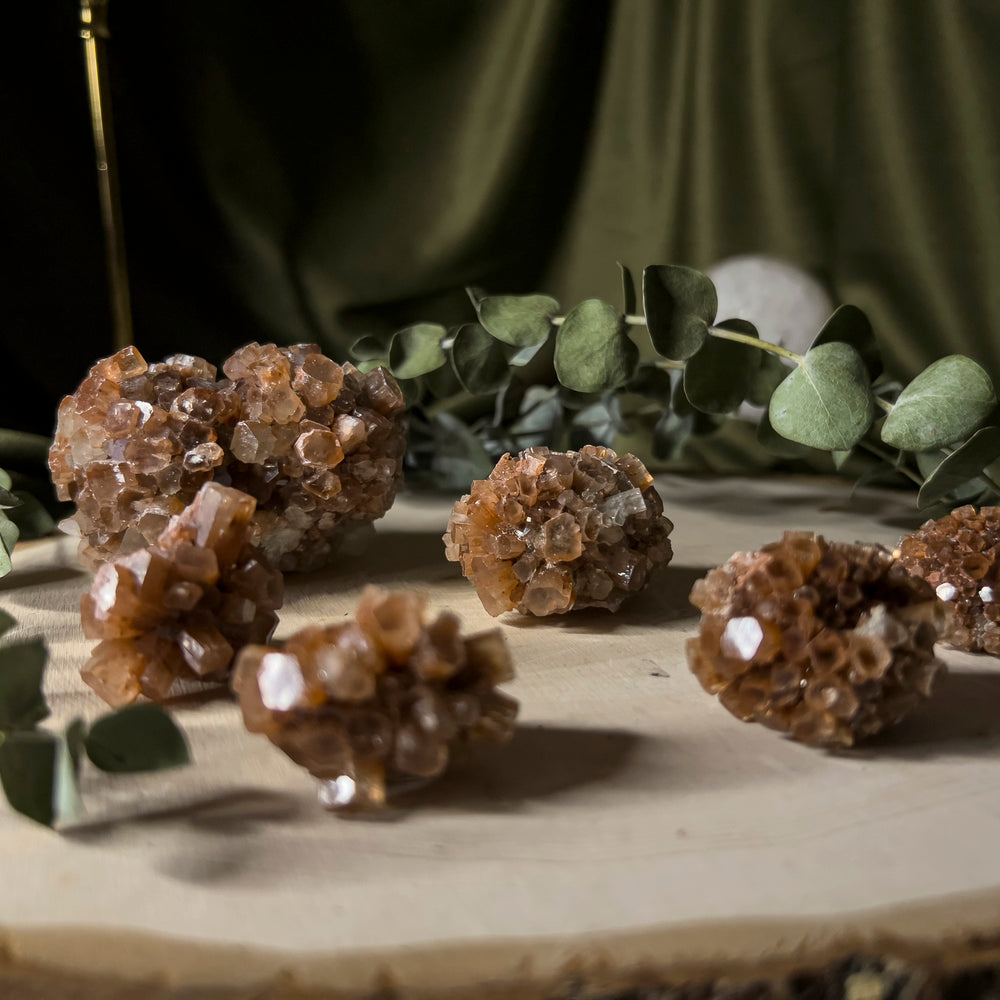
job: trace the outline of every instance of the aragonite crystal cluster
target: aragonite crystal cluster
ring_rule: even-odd
[[[375,807],[385,803],[387,777],[434,777],[445,771],[453,744],[476,739],[505,740],[512,736],[518,703],[495,689],[514,675],[508,652],[499,629],[463,638],[456,615],[443,611],[429,625],[425,623],[426,598],[420,593],[367,587],[362,596],[354,620],[327,626],[308,626],[288,639],[283,648],[261,645],[245,647],[238,659],[232,680],[248,730],[264,734],[291,758],[321,780],[320,799],[329,809]]]
[[[688,663],[704,688],[742,721],[756,721],[816,747],[847,747],[899,721],[930,692],[935,675],[942,665],[932,653],[944,612],[930,585],[912,575],[882,546],[829,543],[813,533],[787,532],[781,540],[758,551],[738,553],[694,585],[690,600],[703,612],[699,635],[687,642]]]
[[[936,520],[928,520],[915,532],[903,537],[900,544],[900,561],[912,573],[927,581],[950,610],[942,641],[959,649],[1000,655],[1000,512],[1000,507],[984,507],[978,510],[967,504]]]
[[[101,640],[80,672],[83,678],[109,705],[129,704],[142,694],[155,701],[166,699],[177,679],[220,682],[226,680],[235,652],[248,643],[265,643],[272,633],[282,601],[282,578],[249,542],[255,503],[251,496],[210,481],[203,485],[188,508],[171,518],[155,544],[117,557],[99,567],[90,590],[81,600],[83,632],[88,638]]]
[[[620,457],[609,448],[587,445],[578,452],[557,453],[543,447],[529,448],[514,459],[509,454],[500,459],[488,479],[473,481],[471,492],[455,503],[444,538],[447,558],[460,563],[464,575],[473,582],[486,611],[494,616],[510,610],[537,616],[563,613],[575,608],[598,607],[616,610],[626,598],[642,589],[655,567],[668,563],[673,553],[668,537],[674,525],[663,515],[663,504],[643,463],[630,453]]]
[[[75,525],[81,537],[81,555],[90,566],[154,542],[169,519],[189,504],[202,484],[211,479],[249,494],[257,501],[253,539],[281,570],[313,569],[328,562],[342,533],[381,517],[392,503],[401,478],[405,439],[402,392],[384,368],[363,374],[350,364],[338,365],[312,344],[281,347],[253,343],[236,351],[224,362],[221,380],[214,366],[199,357],[179,354],[149,365],[133,346],[95,364],[76,392],[61,402],[49,463],[59,499],[76,502]]]

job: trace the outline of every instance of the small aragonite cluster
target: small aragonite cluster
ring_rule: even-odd
[[[932,652],[942,623],[943,609],[929,584],[911,575],[883,546],[829,543],[815,533],[787,532],[781,541],[765,546],[761,551],[737,553],[694,585],[690,600],[702,613],[699,635],[687,641],[688,663],[704,688],[741,720],[759,722],[809,744],[830,748],[847,747],[899,721],[926,696],[941,665]]]
[[[505,454],[487,479],[474,481],[470,493],[455,503],[444,538],[448,560],[460,562],[463,574],[473,582],[486,611],[495,616],[512,609],[527,615],[544,616],[592,606],[617,610],[625,599],[644,588],[653,569],[670,561],[672,523],[664,516],[662,502],[643,463],[633,455],[619,456],[609,448],[587,445],[580,450],[561,453],[542,447],[528,449],[515,458]]]
[[[81,557],[91,566],[154,542],[170,517],[183,509],[207,480],[239,489],[255,498],[254,540],[281,570],[309,570],[328,562],[342,533],[381,517],[390,508],[401,478],[405,441],[402,391],[384,368],[363,374],[350,364],[337,365],[313,343],[284,347],[252,343],[234,352],[223,364],[223,379],[204,358],[175,354],[159,364],[148,364],[133,346],[95,364],[76,392],[61,402],[49,463],[58,498],[76,503],[75,529],[81,536]]]
[[[927,581],[950,610],[942,641],[962,650],[1000,655],[1000,507],[984,507],[978,510],[967,504],[936,520],[928,520],[915,532],[903,537],[900,543],[900,561],[912,573]]]
[[[155,544],[116,558],[97,569],[90,591],[81,598],[82,631],[88,638],[101,640],[80,672],[85,682],[112,706],[126,705],[142,695],[163,702],[178,679],[219,682],[226,680],[235,652],[247,643],[266,642],[275,627],[282,600],[282,578],[249,543],[255,500],[242,492],[210,482],[203,485],[190,505],[171,519]]]
[[[262,734],[321,781],[320,799],[329,809],[375,807],[385,803],[387,777],[435,777],[445,770],[454,744],[477,739],[506,740],[513,735],[518,703],[495,688],[514,677],[508,651],[499,629],[463,638],[456,615],[444,611],[428,624],[425,620],[426,597],[414,591],[386,591],[372,586],[365,589],[353,620],[328,626],[310,625],[289,638],[282,648],[262,645],[247,646],[239,656],[232,678],[247,729]]]

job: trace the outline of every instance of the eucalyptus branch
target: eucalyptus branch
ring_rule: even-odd
[[[399,330],[384,347],[364,337],[355,354],[367,365],[386,364],[431,421],[414,424],[419,433],[437,434],[430,447],[413,439],[410,452],[434,463],[439,450],[468,449],[450,468],[466,469],[495,453],[500,441],[545,440],[553,445],[585,439],[613,447],[620,433],[648,435],[648,459],[677,453],[687,436],[713,431],[748,402],[767,409],[757,436],[781,457],[811,449],[842,453],[858,448],[874,454],[919,486],[921,503],[959,495],[969,482],[983,480],[1000,494],[1000,485],[985,469],[1000,458],[1000,428],[981,428],[998,401],[990,377],[973,359],[958,355],[941,358],[905,386],[886,379],[872,326],[862,311],[848,304],[836,310],[801,354],[761,337],[750,322],[737,318],[717,324],[718,296],[709,277],[691,268],[653,264],[643,270],[641,312],[631,272],[621,266],[623,308],[589,298],[564,313],[555,299],[545,295],[489,295],[472,288],[468,294],[478,320],[451,329],[423,322]],[[629,332],[643,325],[649,332],[644,358]],[[645,396],[649,405],[628,404],[624,417],[619,397]],[[931,472],[924,478],[907,465],[913,455]],[[437,485],[465,489],[468,484],[454,480]],[[463,421],[470,433],[454,433]],[[518,431],[504,434],[504,421]]]

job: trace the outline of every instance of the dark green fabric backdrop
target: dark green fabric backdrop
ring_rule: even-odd
[[[729,254],[759,252],[784,256],[827,280],[836,298],[867,309],[895,372],[908,377],[942,353],[967,352],[1000,376],[1000,4],[994,0],[451,0],[264,3],[194,0],[161,6],[111,0],[115,99],[137,343],[150,358],[181,349],[217,359],[247,339],[319,340],[338,357],[358,333],[386,332],[410,320],[466,316],[465,284],[501,291],[548,291],[565,303],[591,296],[617,298],[617,259],[633,266],[674,261],[702,268]],[[20,36],[52,84],[11,101],[3,162],[17,260],[6,270],[7,340],[18,380],[36,392],[31,406],[4,401],[0,425],[50,433],[55,402],[111,344],[74,5],[37,4],[36,23]]]

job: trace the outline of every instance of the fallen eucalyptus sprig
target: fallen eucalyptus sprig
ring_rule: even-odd
[[[939,359],[903,387],[883,374],[881,356],[870,322],[859,308],[846,304],[835,311],[802,355],[760,338],[752,323],[736,317],[717,322],[718,299],[709,277],[685,266],[655,265],[644,268],[642,284],[643,313],[638,315],[635,284],[629,270],[621,265],[624,309],[596,299],[585,300],[563,315],[556,300],[544,295],[491,295],[468,289],[477,320],[452,328],[422,322],[398,330],[386,345],[368,336],[353,344],[352,354],[363,369],[385,364],[401,383],[411,408],[411,466],[442,488],[465,488],[472,479],[486,475],[499,455],[539,443],[562,449],[595,442],[613,446],[619,435],[650,431],[653,460],[673,457],[690,435],[710,432],[746,402],[764,408],[757,429],[758,441],[779,457],[795,458],[815,449],[831,453],[838,468],[856,449],[868,452],[920,487],[919,504],[983,502],[1000,497],[1000,426],[983,426],[998,403],[990,376],[974,360],[958,354]]]
[[[157,706],[146,704],[128,707],[101,716],[88,727],[81,719],[74,719],[62,735],[37,727],[50,714],[42,688],[48,653],[41,638],[0,645],[0,783],[11,808],[48,827],[80,816],[81,808],[78,778],[85,755],[96,768],[110,773],[153,771],[185,764],[190,760],[185,737],[167,713]],[[0,610],[0,637],[16,624],[9,615]]]

